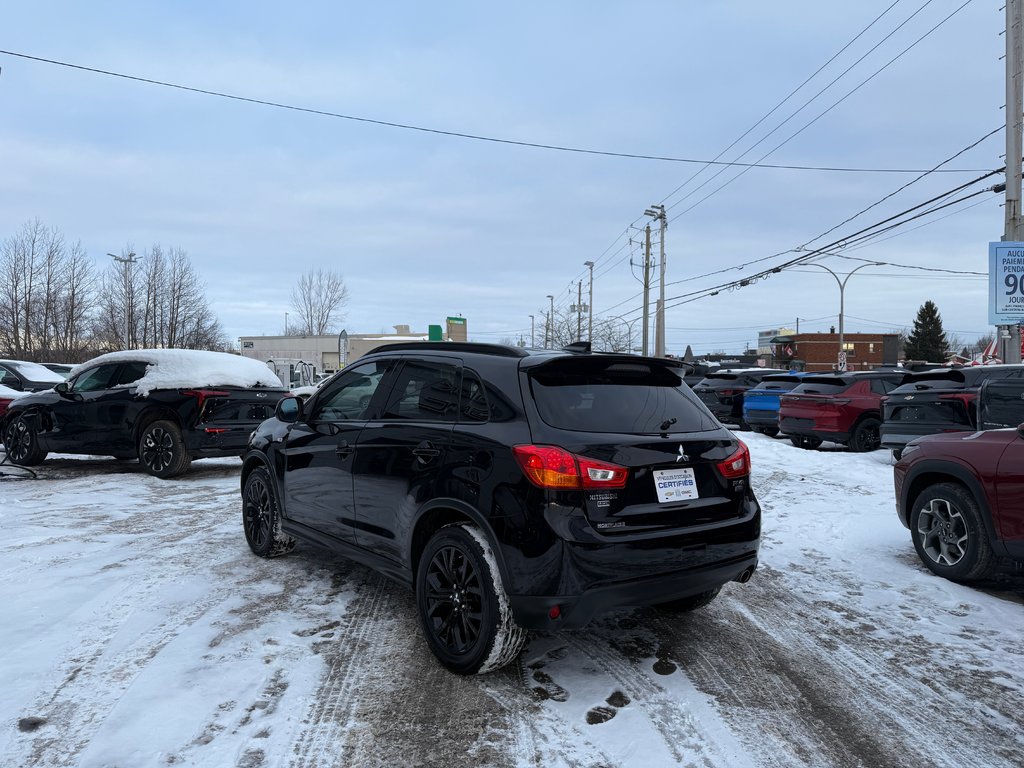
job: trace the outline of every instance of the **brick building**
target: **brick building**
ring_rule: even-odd
[[[771,366],[783,368],[791,367],[811,371],[830,371],[836,368],[839,350],[839,335],[834,333],[805,333],[774,337],[771,341],[772,353]],[[880,334],[848,333],[843,336],[847,360],[847,370],[867,370],[884,366],[896,366],[899,362],[900,349],[898,334]]]

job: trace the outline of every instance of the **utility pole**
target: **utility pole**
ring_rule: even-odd
[[[533,314],[529,315],[531,321],[531,342],[530,344],[531,348],[535,348],[535,336],[534,332],[535,322],[535,316]]]
[[[1022,121],[1024,117],[1024,83],[1022,79],[1022,61],[1024,54],[1022,43],[1022,0],[1007,0],[1006,5],[1006,168],[1004,241],[1021,242],[1024,237],[1024,227],[1021,220],[1022,154]],[[1003,361],[1007,363],[1021,363],[1020,325],[1015,324],[1009,327],[1009,339],[1001,339],[1004,346]]]
[[[651,235],[650,223],[645,226],[645,245],[643,271],[643,311],[642,354],[647,357],[649,350],[649,299],[650,277]]]
[[[590,261],[585,261],[584,263],[589,269],[589,284],[588,307],[588,341],[592,343],[593,317],[593,274],[594,262]]]
[[[660,247],[659,270],[659,297],[656,310],[655,347],[655,357],[665,357],[665,283],[666,267],[665,242],[667,226],[667,219],[664,205],[652,205],[645,213],[660,222]]]

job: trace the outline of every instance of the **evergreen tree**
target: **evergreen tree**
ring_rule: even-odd
[[[948,341],[942,326],[942,321],[936,306],[930,299],[921,306],[914,321],[913,329],[906,340],[904,348],[904,358],[910,360],[919,360],[933,362],[946,362],[949,351]]]

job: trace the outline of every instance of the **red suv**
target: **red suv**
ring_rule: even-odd
[[[1020,429],[965,433],[944,433],[921,438],[907,445],[893,472],[899,519],[911,532],[915,548],[922,562],[937,575],[956,581],[968,582],[983,581],[1001,571],[1020,571],[1024,563],[1024,476],[1018,471],[1024,460],[1024,432]]]
[[[901,369],[882,370],[806,376],[796,388],[780,397],[780,429],[796,446],[811,449],[816,448],[825,440],[846,445],[853,451],[861,452],[876,450],[880,445],[881,404],[883,395],[899,385],[908,372]]]

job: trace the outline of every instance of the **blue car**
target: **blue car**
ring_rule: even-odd
[[[801,372],[768,375],[754,387],[746,391],[743,404],[743,418],[753,431],[773,437],[779,433],[778,423],[780,404],[780,395],[793,389],[800,383],[801,378],[808,374]]]

